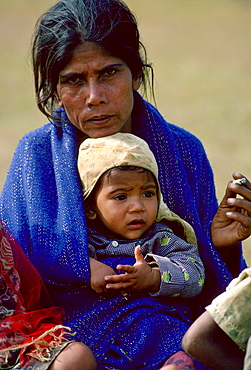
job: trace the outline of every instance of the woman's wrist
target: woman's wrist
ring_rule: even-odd
[[[223,247],[217,248],[217,251],[222,259],[225,263],[227,267],[232,275],[234,277],[238,276],[240,269],[240,253],[239,246],[237,245],[229,247]]]

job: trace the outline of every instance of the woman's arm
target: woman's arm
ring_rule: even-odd
[[[101,262],[94,259],[94,258],[90,257],[90,261],[91,281],[91,285],[92,289],[98,293],[106,293],[107,291],[105,276],[109,275],[110,276],[116,275],[115,271],[109,266]]]

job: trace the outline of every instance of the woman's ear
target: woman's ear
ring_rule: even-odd
[[[60,98],[59,97],[57,91],[56,93],[55,91],[54,96],[59,107],[63,107],[63,104]]]
[[[135,76],[137,77],[133,77],[132,86],[133,90],[137,91],[139,89],[141,82],[141,77],[139,76]]]
[[[97,216],[96,212],[95,212],[92,210],[86,210],[86,217],[91,220],[94,220]]]

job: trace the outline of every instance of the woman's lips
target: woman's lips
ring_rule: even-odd
[[[100,125],[100,124],[104,124],[110,121],[110,120],[113,116],[104,115],[102,116],[94,116],[88,119],[87,122],[89,122],[93,124]]]

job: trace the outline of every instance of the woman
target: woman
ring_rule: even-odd
[[[52,121],[27,135],[19,142],[1,197],[1,216],[23,247],[25,252],[40,272],[55,303],[66,310],[66,324],[77,332],[76,339],[84,342],[94,351],[101,369],[135,369],[140,368],[151,369],[160,367],[168,356],[181,349],[181,338],[191,321],[191,314],[197,315],[214,296],[225,288],[232,276],[244,267],[239,242],[250,235],[251,223],[250,215],[251,185],[248,181],[244,186],[230,184],[210,230],[210,226],[217,209],[212,171],[201,143],[190,133],[165,121],[157,110],[143,99],[137,92],[140,86],[146,86],[148,65],[139,36],[135,19],[124,3],[116,0],[62,0],[46,12],[38,22],[33,44],[33,60],[38,108]],[[202,293],[191,301],[180,302],[180,309],[174,309],[167,329],[157,319],[149,325],[148,316],[157,305],[151,301],[147,306],[132,306],[130,312],[124,310],[122,297],[98,297],[90,289],[90,270],[86,224],[81,187],[76,165],[79,143],[87,137],[101,137],[119,132],[131,132],[147,141],[157,160],[160,174],[159,179],[164,200],[172,210],[191,224],[196,232],[200,254],[206,269],[206,284]],[[136,322],[142,315],[146,317],[145,325],[138,330]],[[151,337],[155,330],[154,339],[145,343],[144,339]],[[176,336],[171,335],[173,325],[176,330]],[[236,194],[242,195],[245,199],[236,199]],[[124,335],[130,326],[130,337]],[[167,306],[172,309],[172,302],[167,301]],[[241,174],[235,173],[234,178],[240,178]],[[216,248],[212,244],[211,233]],[[131,323],[136,324],[134,331]],[[224,263],[221,254],[228,266]],[[157,337],[160,341],[155,343]]]

